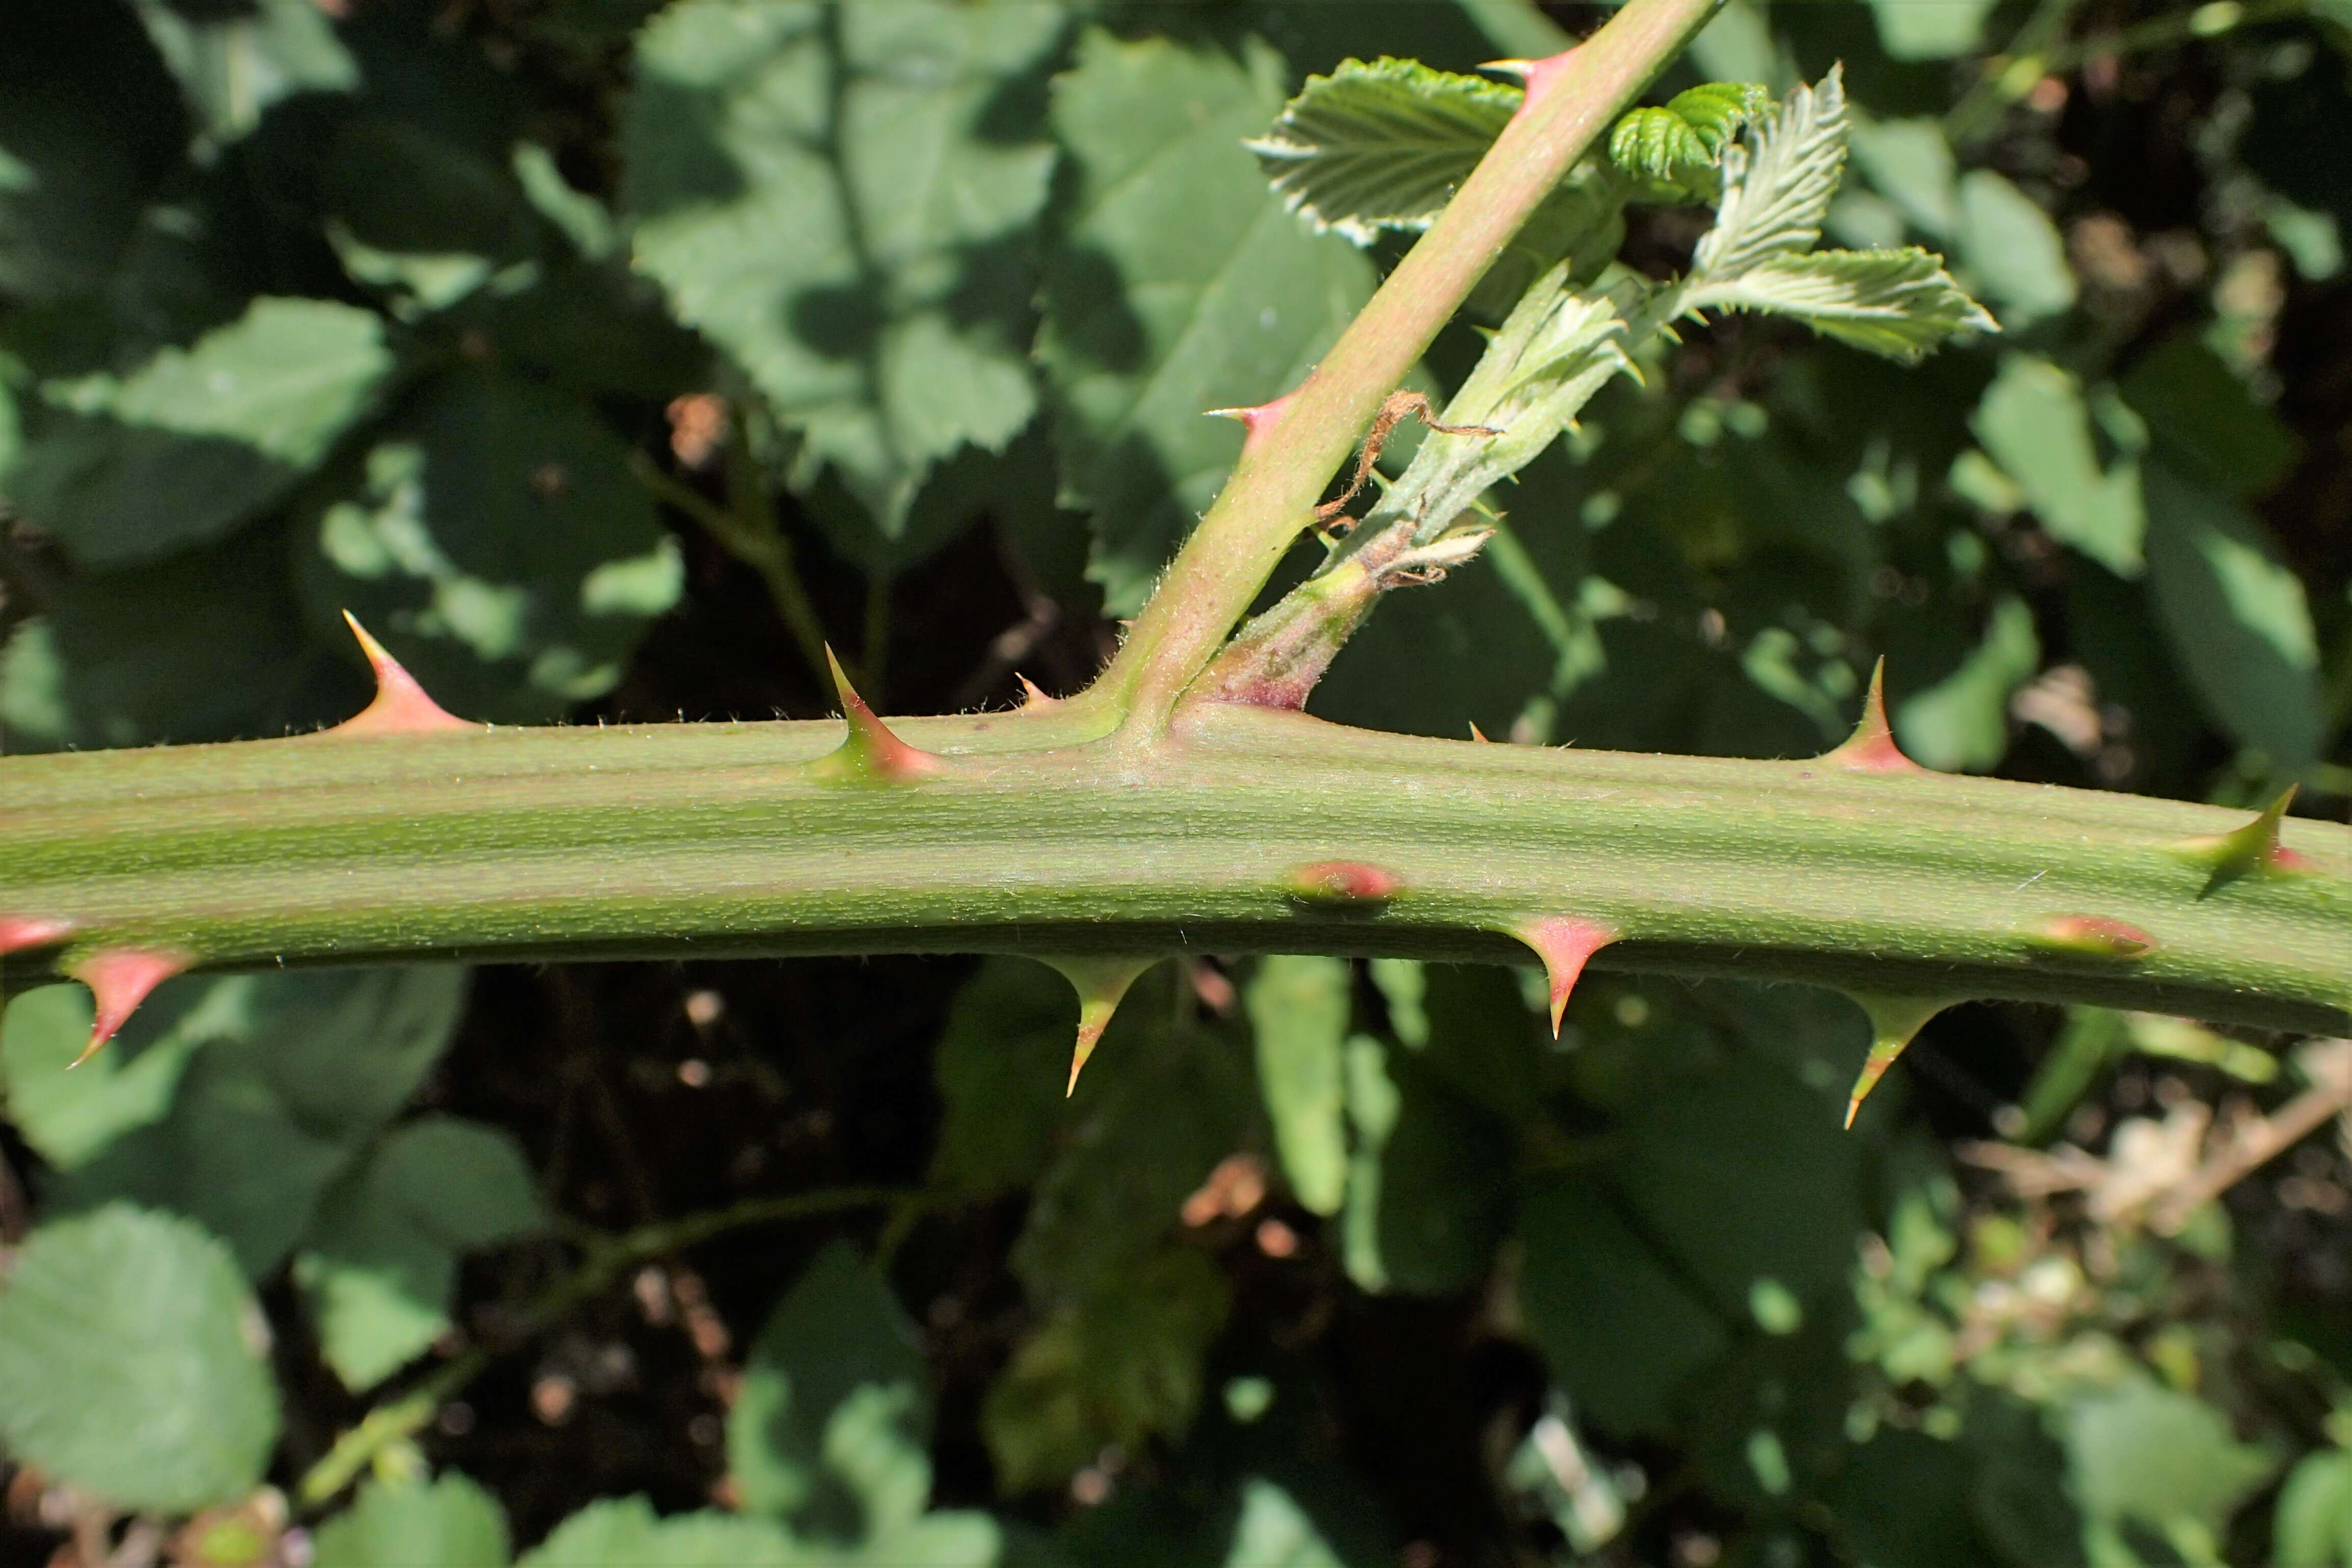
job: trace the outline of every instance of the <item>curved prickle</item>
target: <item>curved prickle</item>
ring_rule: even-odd
[[[1555,1039],[1559,1036],[1566,1005],[1584,967],[1594,952],[1621,936],[1617,929],[1605,923],[1571,917],[1542,917],[1510,932],[1536,952],[1544,965],[1548,978],[1550,1024]]]
[[[2283,846],[2280,829],[2299,786],[2290,784],[2244,826],[2227,833],[2187,840],[2179,847],[2188,858],[2210,868],[2207,894],[2245,875],[2307,872],[2315,868],[2310,858]]]
[[[901,782],[934,773],[941,768],[946,759],[908,744],[887,727],[852,687],[837,658],[829,647],[824,651],[848,730],[839,749],[808,765],[817,776],[847,783],[883,784]]]
[[[1854,771],[1894,773],[1922,773],[1928,771],[1905,755],[1895,739],[1885,710],[1883,685],[1885,660],[1882,657],[1874,668],[1861,717],[1850,739],[1819,757],[1818,761]]]
[[[1121,1000],[1138,977],[1160,961],[1160,956],[1088,956],[1040,958],[1069,980],[1080,1004],[1075,1047],[1065,1098],[1073,1095],[1080,1073],[1093,1053]]]
[[[184,953],[161,949],[100,947],[64,964],[63,973],[89,986],[94,998],[93,1029],[89,1041],[69,1068],[86,1062],[114,1036],[157,985],[189,968],[192,960]]]
[[[1843,1125],[1851,1130],[1861,1105],[1927,1021],[1954,1004],[1953,999],[1908,996],[1866,992],[1847,992],[1848,996],[1864,1010],[1873,1029],[1873,1044],[1853,1087]]]
[[[341,614],[370,664],[377,683],[377,694],[362,712],[321,732],[333,736],[404,735],[482,730],[488,728],[461,720],[442,709],[403,666],[346,609]]]

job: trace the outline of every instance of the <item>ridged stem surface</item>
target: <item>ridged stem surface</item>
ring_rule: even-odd
[[[2212,880],[2180,843],[2242,826],[2249,813],[2048,786],[1796,762],[1664,757],[1444,742],[1351,731],[1278,710],[1192,703],[1154,745],[1088,737],[1083,717],[1055,711],[892,721],[908,742],[947,757],[934,773],[889,782],[848,782],[812,763],[841,746],[839,721],[340,736],[6,759],[0,766],[0,919],[69,922],[74,952],[128,944],[173,949],[214,968],[450,956],[477,959],[877,952],[1319,952],[1525,962],[1514,931],[1547,915],[1604,921],[1623,933],[1594,965],[1811,981],[1879,992],[2086,1001],[2312,1031],[2352,1028],[2352,828],[2290,818],[2284,840],[2311,868]],[[1398,889],[1385,900],[1305,902],[1286,889],[1286,872],[1330,861],[1378,867]],[[2156,944],[2133,959],[2064,951],[2047,933],[2080,918],[2123,922]]]

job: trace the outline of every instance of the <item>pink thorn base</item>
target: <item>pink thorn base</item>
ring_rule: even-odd
[[[1895,738],[1885,710],[1883,689],[1884,659],[1874,668],[1862,715],[1854,732],[1848,740],[1823,755],[1822,761],[1853,771],[1895,773],[1916,773],[1927,771],[1904,754]]]
[[[74,928],[69,921],[0,916],[0,954],[58,943],[70,935]]]
[[[1578,46],[1559,54],[1535,60],[1509,59],[1488,62],[1479,68],[1518,76],[1524,84],[1526,95],[1521,106],[1522,112],[1555,82],[1578,52]]]
[[[1570,917],[1544,917],[1513,932],[1538,954],[1546,968],[1549,984],[1550,1018],[1554,1037],[1558,1037],[1566,1005],[1583,968],[1595,952],[1619,938],[1619,931],[1608,924]]]
[[[1259,405],[1222,408],[1208,411],[1208,416],[1232,418],[1243,423],[1246,432],[1244,449],[1247,453],[1275,426],[1296,393],[1288,393]]]
[[[158,984],[185,970],[191,962],[185,955],[166,951],[132,948],[102,948],[68,966],[66,972],[89,987],[94,996],[95,1013],[92,1034],[82,1052],[69,1067],[79,1067],[115,1035]]]
[[[851,685],[837,658],[828,646],[824,652],[850,733],[845,751],[853,746],[871,773],[883,779],[897,780],[936,772],[941,759],[903,741],[882,721]]]
[[[477,727],[443,710],[415,680],[346,609],[342,615],[368,659],[377,681],[377,694],[364,710],[325,732],[336,735],[411,734],[473,730]]]

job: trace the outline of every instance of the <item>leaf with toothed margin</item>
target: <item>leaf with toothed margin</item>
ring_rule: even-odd
[[[1234,56],[1188,49],[1164,37],[1128,42],[1095,29],[1081,38],[1074,68],[1055,79],[1052,118],[1068,150],[1073,200],[1066,231],[1046,259],[1039,354],[1050,393],[1064,504],[1093,511],[1095,542],[1087,574],[1104,588],[1108,614],[1132,615],[1172,552],[1216,495],[1241,447],[1242,430],[1202,411],[1263,403],[1296,385],[1370,294],[1371,263],[1339,238],[1311,235],[1253,174],[1243,140],[1268,124],[1283,100],[1286,70],[1279,57],[1253,37]]]
[[[1664,105],[1635,109],[1621,118],[1609,135],[1609,158],[1620,170],[1689,197],[1710,199],[1717,192],[1718,168],[1725,150],[1742,130],[1775,107],[1768,89],[1755,83],[1708,82],[1683,90]]]
[[[1370,245],[1383,228],[1415,230],[1428,227],[1514,114],[1525,95],[1520,88],[1430,68],[1418,61],[1383,57],[1373,61],[1346,59],[1326,76],[1311,76],[1264,135],[1248,142],[1268,181],[1288,206],[1318,229],[1333,230],[1360,246]]]
[[[1940,257],[1915,247],[1896,249],[1818,251],[1762,258],[1726,283],[1696,285],[1686,299],[1687,309],[1758,312],[1801,321],[1822,335],[1900,363],[1914,363],[1948,342],[2000,331],[1997,321],[1955,283]]]
[[[1066,33],[1066,8],[1026,0],[977,6],[934,0],[837,6],[779,0],[688,0],[662,11],[639,37],[623,131],[623,206],[633,216],[635,263],[661,285],[679,318],[724,348],[803,446],[791,479],[803,486],[830,468],[894,540],[930,469],[966,445],[999,451],[1030,422],[1037,399],[1026,357],[1034,280],[1032,228],[1047,198],[1056,154],[1043,133],[1042,79]]]
[[[0,1436],[15,1458],[115,1507],[178,1514],[240,1498],[260,1480],[279,1427],[278,1396],[266,1360],[268,1326],[226,1249],[199,1226],[174,1216],[116,1203],[89,1215],[45,1224],[23,1244],[0,1290]]]
[[[29,412],[24,444],[6,477],[10,498],[22,514],[88,565],[115,569],[155,561],[175,550],[217,539],[280,501],[385,395],[395,369],[380,318],[371,311],[322,300],[256,299],[240,320],[214,330],[186,348],[165,348],[133,371],[48,385]]]
[[[443,1568],[504,1568],[509,1561],[509,1535],[505,1511],[494,1495],[453,1469],[427,1482],[408,1477],[390,1483],[371,1477],[362,1484],[351,1506],[317,1526],[312,1568],[407,1568],[428,1562]]]
[[[185,552],[160,564],[111,573],[78,573],[60,585],[41,614],[18,626],[0,655],[0,719],[10,752],[199,742],[301,732],[348,716],[365,701],[366,682],[351,666],[349,633],[312,636],[293,593],[286,531],[271,526],[248,531],[220,545]]]
[[[587,405],[492,371],[467,367],[423,387],[371,445],[314,489],[296,528],[296,582],[316,635],[348,648],[343,613],[353,613],[444,708],[476,720],[539,723],[610,689],[646,628],[674,604],[684,584],[677,543],[660,526],[652,500],[629,468],[627,447]]]
[[[1833,68],[1820,83],[1795,89],[1775,114],[1756,125],[1746,141],[1727,150],[1722,160],[1722,191],[1716,222],[1694,249],[1692,277],[1700,286],[1717,286],[1733,281],[1766,259],[1808,252],[1818,243],[1822,225],[1839,183],[1846,155],[1846,102],[1841,68]]]
[[[68,1213],[120,1198],[187,1214],[226,1240],[253,1276],[265,1275],[307,1236],[324,1191],[363,1153],[446,1046],[463,996],[463,972],[450,965],[176,980],[162,986],[102,1056],[70,1075],[58,1071],[84,1044],[89,1016],[80,985],[44,988],[11,1005],[0,1042],[0,1071],[11,1107],[33,1141],[73,1156],[49,1186],[48,1203]]]

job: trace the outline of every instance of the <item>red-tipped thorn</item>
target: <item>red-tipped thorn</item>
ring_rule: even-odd
[[[74,928],[70,921],[5,916],[0,916],[0,954],[59,943],[70,935]]]
[[[2305,872],[2314,868],[2310,858],[2284,847],[2279,834],[2287,811],[2296,795],[2298,786],[2290,784],[2250,822],[2228,833],[2190,839],[2179,847],[2183,852],[2210,868],[2209,889],[2251,873]]]
[[[1822,763],[1855,771],[1894,773],[1912,773],[1927,772],[1899,750],[1885,711],[1883,686],[1885,661],[1882,657],[1874,669],[1861,718],[1851,738],[1818,759]]]
[[[1571,917],[1543,917],[1512,931],[1536,952],[1545,966],[1549,985],[1549,1013],[1553,1035],[1557,1039],[1569,998],[1588,961],[1599,950],[1620,937],[1619,930],[1605,923]]]
[[[1024,674],[1015,672],[1024,692],[1023,710],[1037,710],[1055,706],[1059,700],[1046,693]]]
[[[1297,901],[1319,907],[1362,909],[1383,904],[1397,895],[1402,880],[1393,872],[1373,864],[1351,861],[1324,861],[1295,867],[1283,875],[1282,885],[1286,896]]]
[[[1098,1044],[1119,1003],[1134,983],[1145,972],[1159,961],[1157,956],[1085,956],[1044,958],[1071,983],[1080,1005],[1074,1052],[1065,1098],[1074,1095],[1079,1075]]]
[[[403,734],[475,730],[479,728],[446,712],[426,694],[422,687],[347,609],[341,613],[374,673],[378,687],[374,699],[360,713],[324,732],[339,736]]]
[[[2126,960],[2141,958],[2155,951],[2160,943],[2145,931],[2124,921],[2105,917],[2066,914],[2044,919],[2026,934],[2029,943],[2051,952],[2088,957]]]
[[[1526,98],[1522,105],[1532,102],[1554,82],[1578,52],[1576,47],[1556,55],[1538,59],[1503,59],[1481,63],[1478,69],[1517,77],[1526,88]]]
[[[1473,741],[1481,743],[1491,743],[1488,738],[1473,720],[1468,725]]]
[[[89,1060],[121,1028],[156,986],[188,968],[192,961],[184,954],[169,951],[135,948],[100,948],[65,966],[65,973],[86,984],[93,994],[95,1007],[93,1028],[89,1043],[68,1068]]]
[[[1294,394],[1287,393],[1259,405],[1220,408],[1207,411],[1204,416],[1232,418],[1243,423],[1245,428],[1244,451],[1248,451],[1277,424]]]
[[[1873,1030],[1873,1044],[1850,1093],[1843,1126],[1850,1131],[1864,1101],[1927,1021],[1952,1005],[1948,998],[1926,998],[1851,992],[1849,995],[1867,1015]]]
[[[828,647],[825,655],[848,730],[842,746],[813,764],[823,776],[853,783],[896,783],[937,772],[944,759],[907,743],[887,728],[853,688],[836,658]]]

